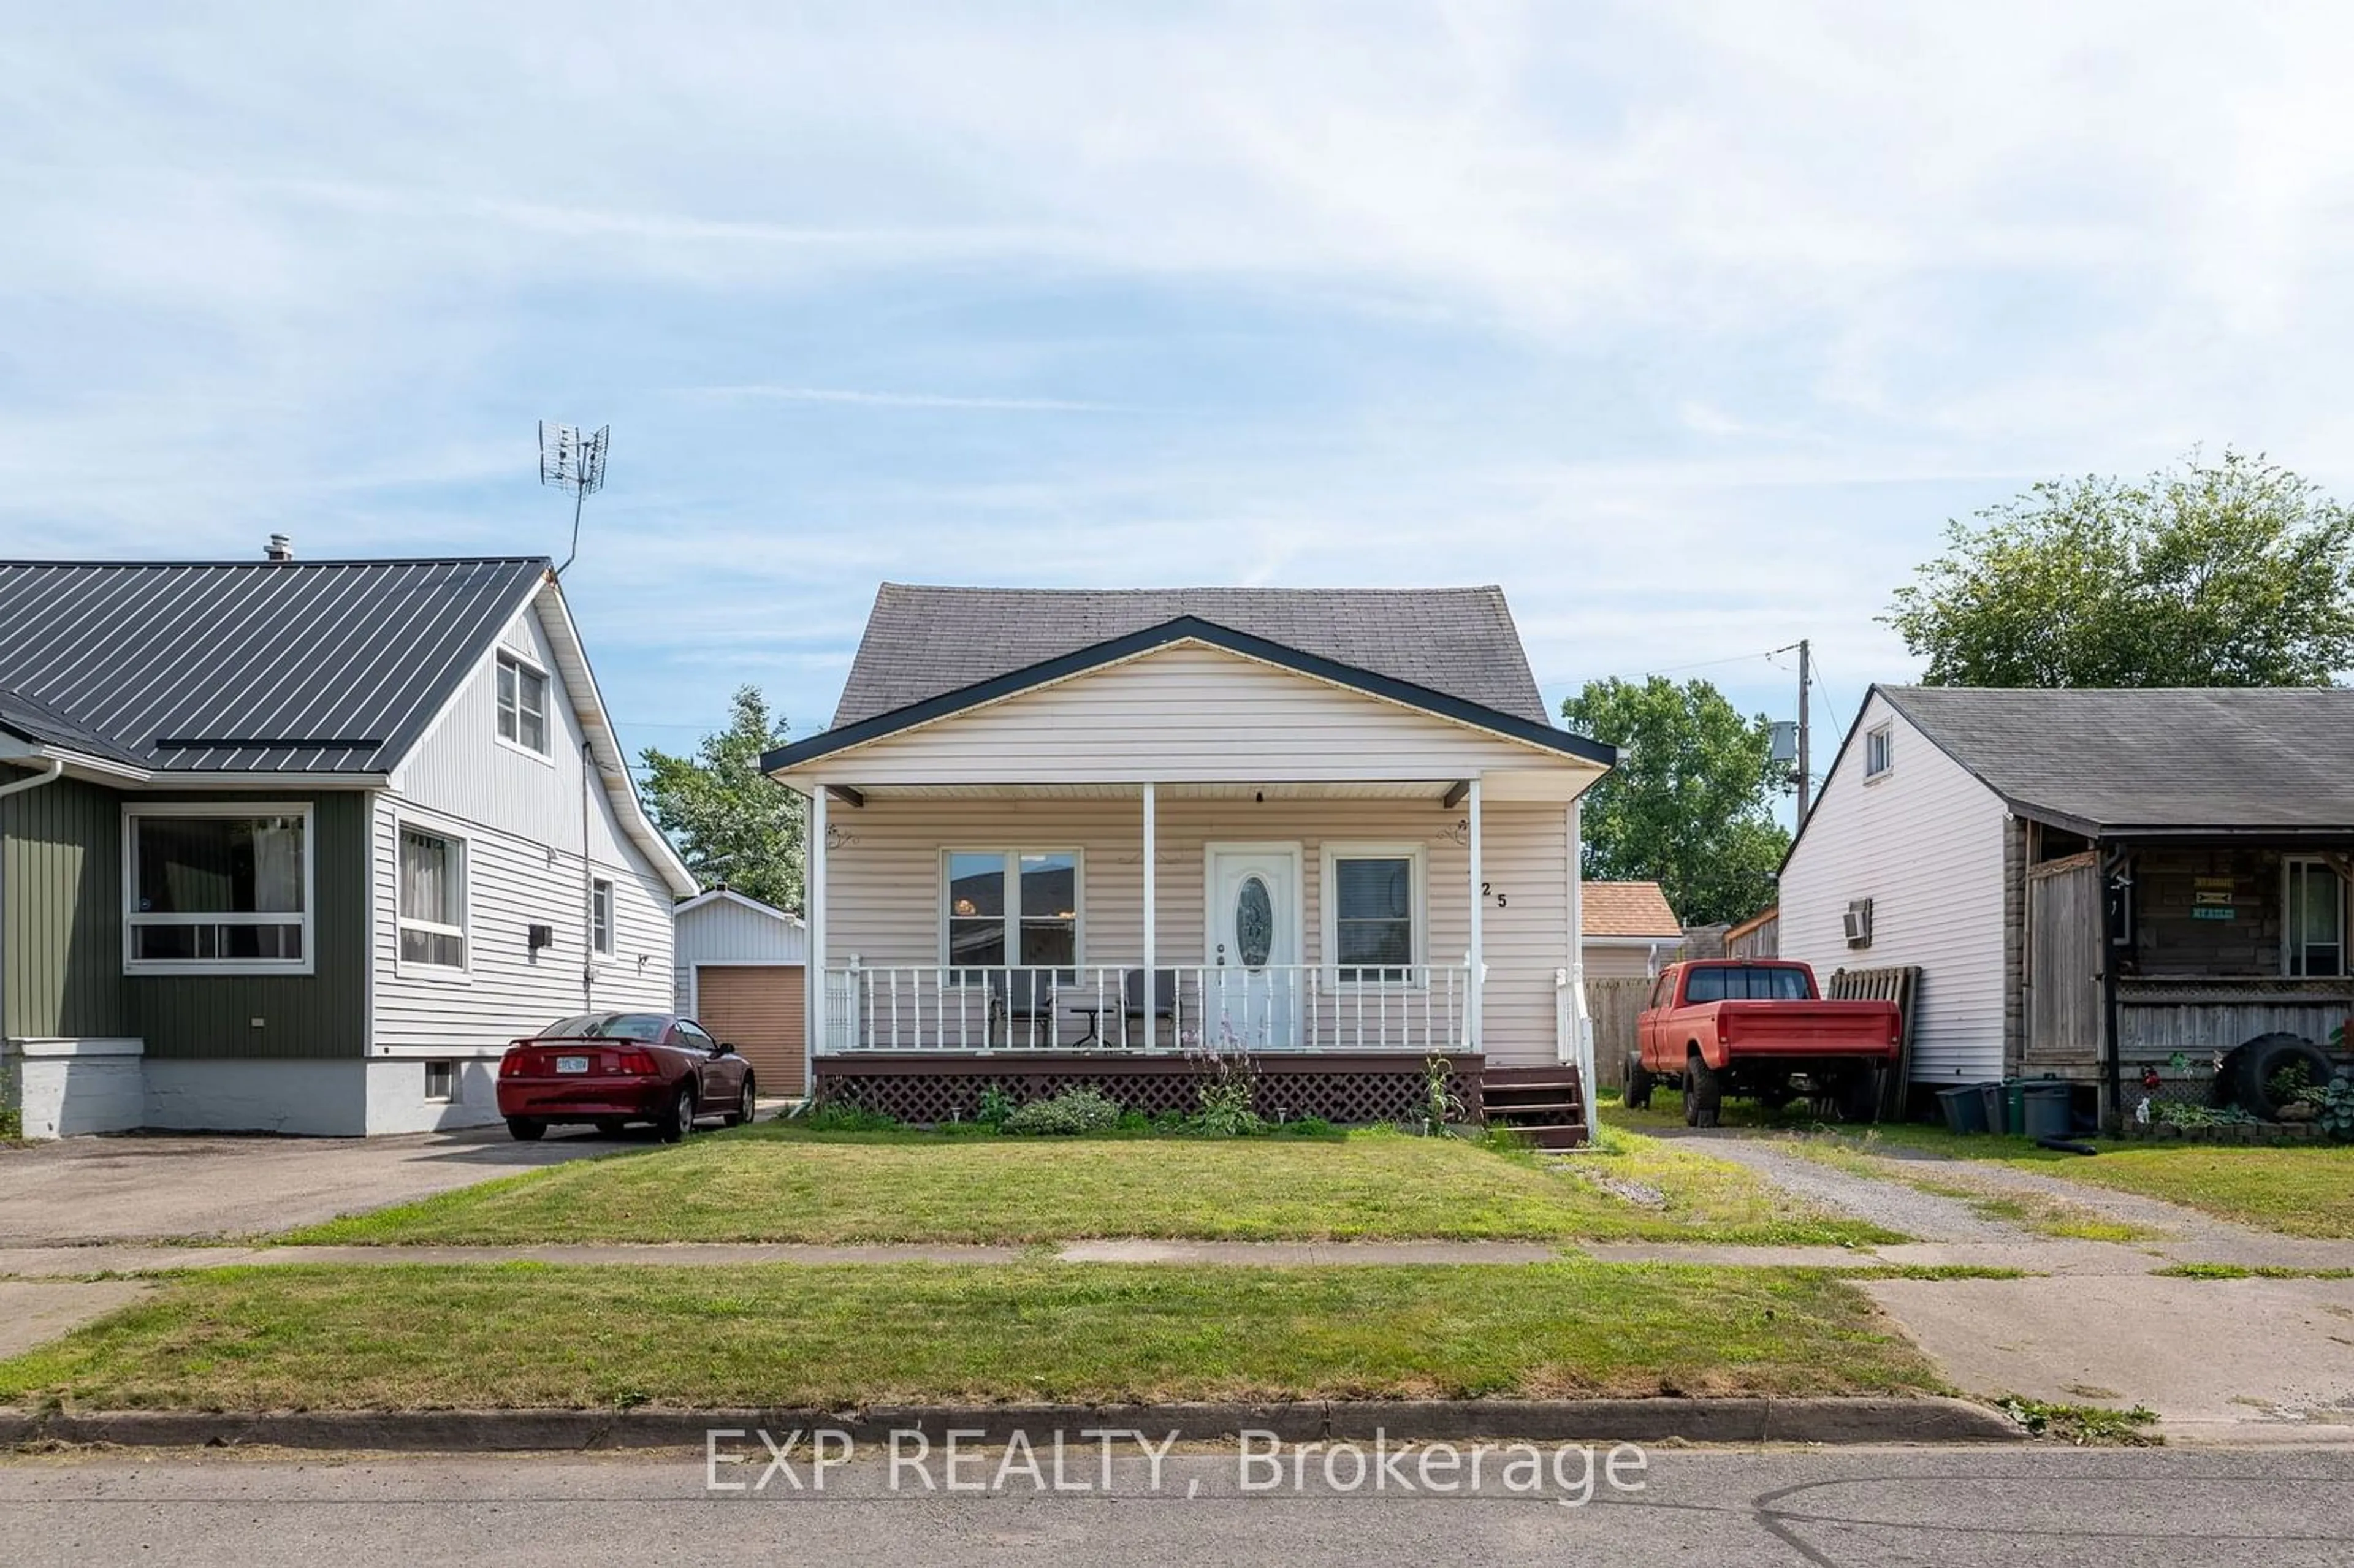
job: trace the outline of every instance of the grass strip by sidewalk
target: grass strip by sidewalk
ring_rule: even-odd
[[[2354,1239],[2354,1146],[2311,1144],[2243,1146],[2096,1139],[2097,1155],[2088,1157],[2039,1148],[2022,1137],[1956,1136],[1941,1128],[1908,1123],[1882,1123],[1872,1129],[1880,1153],[1944,1156],[1963,1167],[1990,1163],[2178,1204],[2222,1220],[2283,1234],[2317,1239]],[[1797,1131],[1820,1130],[1854,1139],[1861,1129],[1822,1127],[1795,1108],[1777,1114],[1735,1102],[1726,1107],[1727,1124]],[[1660,1111],[1635,1112],[1605,1103],[1606,1122],[1635,1129],[1681,1124]],[[1905,1169],[1926,1173],[1941,1169],[1932,1160],[1920,1160]]]
[[[241,1268],[176,1276],[157,1297],[0,1366],[0,1404],[79,1408],[366,1409],[666,1406],[851,1408],[895,1403],[1151,1402],[1214,1399],[1877,1394],[1945,1391],[1933,1368],[1854,1286],[1819,1271],[1570,1263],[1532,1266],[1176,1269],[1146,1266],[862,1266],[602,1269],[537,1265]]]
[[[1129,1137],[1032,1139],[910,1133],[819,1133],[769,1125],[551,1167],[299,1231],[279,1240],[302,1243],[496,1245],[569,1242],[1044,1243],[1089,1239],[1703,1241],[1756,1245],[1867,1244],[1904,1239],[1861,1221],[1819,1214],[1734,1164],[1650,1139],[1621,1138],[1617,1151],[1590,1157],[1659,1201],[1640,1203],[1546,1168],[1535,1158],[1461,1140],[1367,1131],[1326,1139],[1223,1140]]]

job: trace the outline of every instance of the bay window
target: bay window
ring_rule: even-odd
[[[149,803],[124,809],[124,969],[129,972],[312,972],[310,807],[219,803]]]

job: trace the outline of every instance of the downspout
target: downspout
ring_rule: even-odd
[[[29,777],[0,786],[0,798],[29,790],[55,781],[63,774],[64,764],[62,758],[52,757],[47,759],[42,769]]]

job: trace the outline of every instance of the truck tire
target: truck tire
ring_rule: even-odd
[[[1686,1126],[1697,1128],[1713,1128],[1719,1125],[1723,1089],[1721,1075],[1707,1065],[1703,1057],[1695,1053],[1688,1056],[1683,1079],[1683,1108]]]
[[[1630,1053],[1627,1063],[1623,1103],[1628,1108],[1639,1110],[1648,1108],[1650,1103],[1655,1082],[1652,1075],[1642,1064],[1639,1053]]]
[[[2269,1083],[2275,1075],[2297,1062],[2306,1065],[2306,1083],[2317,1087],[2329,1082],[2333,1068],[2330,1058],[2312,1043],[2296,1034],[2277,1031],[2261,1035],[2238,1047],[2228,1063],[2226,1075],[2232,1102],[2248,1112],[2273,1120],[2286,1102],[2273,1093]]]
[[[1859,1065],[1841,1078],[1838,1092],[1838,1110],[1842,1121],[1853,1123],[1876,1122],[1882,1099],[1882,1073],[1879,1068]]]

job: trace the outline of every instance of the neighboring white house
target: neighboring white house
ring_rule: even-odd
[[[1582,940],[1585,980],[1643,979],[1654,973],[1660,965],[1672,960],[1683,936],[1682,928],[1660,885],[1655,882],[1588,882],[1584,885]]]
[[[697,886],[642,809],[561,588],[545,558],[299,561],[277,540],[268,560],[233,563],[0,563],[0,1025],[31,1135],[152,1128],[358,1135],[494,1122],[495,1061],[509,1040],[584,1010],[667,1008],[673,985],[672,903]]]
[[[695,1018],[717,1038],[736,1047],[751,1063],[764,1093],[797,1097],[806,1090],[806,926],[797,916],[723,886],[676,906],[675,995],[677,1011]]]
[[[1920,731],[1892,701],[1889,689],[1871,691],[1780,871],[1778,956],[1809,963],[1826,985],[1835,969],[1915,966],[1923,969],[1913,1023],[1913,1080],[1941,1086],[2000,1078],[2004,1063],[2004,834],[2010,814],[2002,800]]]
[[[1612,749],[1552,725],[1500,590],[965,590],[884,585],[831,729],[769,754],[763,766],[812,802],[809,884],[815,1088],[921,1119],[971,1112],[974,1095],[993,1080],[1098,1081],[1142,1109],[1191,1104],[1186,1053],[1214,1046],[1252,1055],[1269,1106],[1348,1121],[1412,1115],[1427,1058],[1444,1055],[1465,1089],[1511,1066],[1548,1074],[1585,1054],[1577,863],[1579,796],[1613,764]]]

